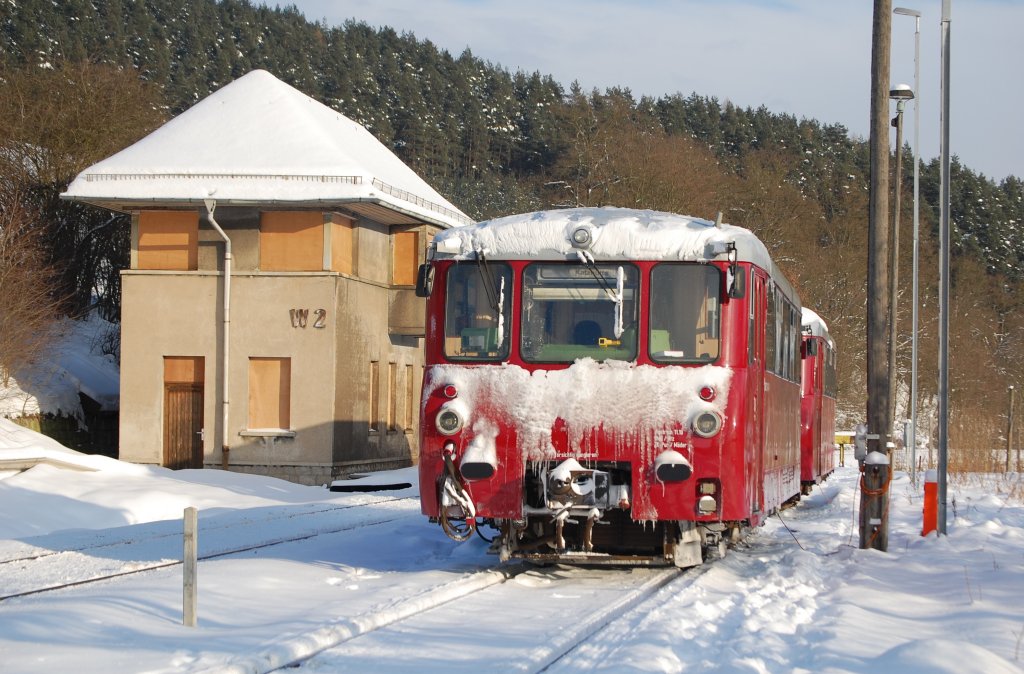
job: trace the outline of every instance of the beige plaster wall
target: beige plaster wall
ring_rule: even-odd
[[[417,455],[418,437],[415,431],[423,363],[421,339],[388,334],[388,287],[346,280],[339,285],[339,307],[347,307],[339,312],[339,327],[337,335],[337,404],[335,410],[338,428],[333,458],[343,472],[351,472],[371,466],[394,467],[413,464]],[[379,394],[379,422],[377,431],[371,431],[368,424],[371,412],[370,383],[371,361],[378,362],[377,387]],[[397,428],[388,428],[387,421],[390,379],[389,367],[393,362],[396,366],[395,417]],[[411,430],[407,432],[404,421],[408,404],[407,387],[409,383],[407,365],[412,365],[413,409]]]
[[[333,333],[336,328],[335,291],[338,277],[332,274],[263,274],[232,278],[231,365],[232,408],[229,429],[232,447],[230,458],[232,464],[289,464],[330,463],[333,443],[334,375],[335,367]],[[249,357],[286,357],[291,359],[291,429],[296,433],[294,438],[251,437],[244,435],[248,428],[248,361]],[[293,325],[292,310],[306,312],[305,328],[298,322]]]
[[[124,271],[122,275],[121,392],[119,458],[132,462],[159,464],[162,458],[163,438],[163,356],[205,356],[205,414],[207,454],[214,443],[214,386],[218,380],[216,357],[221,314],[218,308],[220,282],[217,276],[203,273],[143,272]]]
[[[231,464],[331,464],[333,441],[334,379],[335,275],[259,275],[233,275],[230,330],[231,354],[228,438]],[[204,356],[205,362],[204,413],[204,455],[208,463],[221,464],[222,408],[219,403],[222,381],[220,368],[222,317],[219,276],[206,274],[161,274],[128,271],[123,278],[121,459],[156,464],[162,460],[163,430],[163,356]],[[248,426],[248,358],[254,356],[291,357],[291,424],[296,437],[245,437]],[[305,328],[292,326],[290,309],[305,309],[310,313]],[[324,311],[324,328],[314,328],[317,308]]]

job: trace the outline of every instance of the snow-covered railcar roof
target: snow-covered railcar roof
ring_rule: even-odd
[[[735,243],[738,261],[751,263],[768,271],[788,294],[795,297],[795,292],[773,262],[763,242],[747,229],[688,216],[664,212],[613,207],[590,207],[539,211],[503,217],[441,232],[434,239],[435,257],[461,260],[476,259],[481,251],[487,259],[566,260],[585,254],[596,262],[634,260],[679,261],[701,262],[727,259],[725,244]],[[586,246],[573,245],[573,234],[581,229],[589,231],[590,241]]]
[[[802,313],[801,322],[804,333],[817,337],[823,338],[832,345],[833,341],[828,331],[827,325],[823,319],[814,311],[806,307],[802,307]]]

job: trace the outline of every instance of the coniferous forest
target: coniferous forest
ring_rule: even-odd
[[[712,219],[721,210],[726,221],[757,232],[810,307],[826,320],[840,350],[840,426],[851,426],[865,415],[868,146],[840,125],[733,105],[696,92],[637,98],[626,88],[586,91],[539,73],[513,72],[464,52],[454,56],[421,37],[351,21],[336,27],[306,20],[295,7],[270,8],[239,0],[7,0],[0,11],[0,229],[32,232],[45,252],[35,271],[48,282],[53,314],[79,314],[95,304],[113,321],[119,316],[119,270],[128,265],[127,218],[60,201],[58,195],[79,171],[132,143],[220,87],[258,67],[359,122],[470,217],[481,219],[542,208],[611,205],[671,211]],[[1024,183],[1014,175],[995,181],[954,160],[951,174],[952,274],[950,353],[950,446],[981,450],[1007,447],[1007,389],[1024,381]],[[919,381],[919,436],[933,436],[936,392],[939,162],[926,159],[921,166]],[[906,417],[909,396],[913,162],[908,148],[903,161],[897,360],[897,418]],[[12,315],[8,305],[0,290],[0,315]],[[0,352],[0,373],[11,362]]]

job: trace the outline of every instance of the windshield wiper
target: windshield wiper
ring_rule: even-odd
[[[613,331],[616,339],[620,339],[623,332],[624,274],[623,267],[619,264],[616,274],[616,289],[612,288],[594,262],[592,258],[583,251],[578,251],[579,258],[605,292],[610,300],[615,303],[615,315]]]
[[[495,316],[499,316],[501,312],[497,295],[494,276],[488,265],[485,254],[482,248],[477,251],[477,266],[483,283],[489,306],[494,312]]]
[[[619,301],[617,293],[608,283],[592,259],[582,251],[577,251],[578,257],[594,278],[607,294],[609,299],[613,301]]]

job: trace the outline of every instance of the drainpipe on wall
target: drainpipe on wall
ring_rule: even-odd
[[[230,239],[213,217],[217,202],[213,199],[205,199],[208,220],[225,243],[224,262],[223,309],[223,351],[222,358],[223,380],[222,387],[223,399],[222,438],[222,468],[228,470],[230,453],[228,424],[229,416],[229,366],[230,342],[229,338],[230,316],[230,287],[232,252]]]

